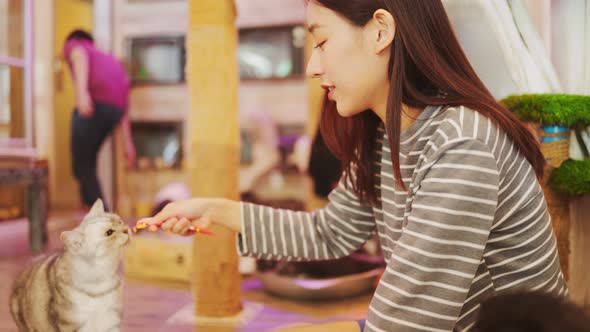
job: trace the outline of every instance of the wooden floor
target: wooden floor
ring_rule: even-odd
[[[188,289],[180,286],[163,285],[143,281],[126,279],[124,291],[124,307],[123,332],[173,331],[177,332],[192,331],[213,331],[217,332],[234,331],[267,331],[300,323],[321,323],[335,321],[360,319],[366,316],[370,295],[335,302],[313,303],[303,303],[286,300],[271,296],[264,292],[259,281],[251,277],[243,281],[243,302],[246,309],[243,320],[236,322],[201,322],[197,324],[186,323],[186,320],[175,321],[170,319],[191,304],[191,295]],[[33,258],[28,252],[28,233],[27,220],[21,220],[0,222],[0,316],[0,332],[17,331],[8,311],[8,299],[14,278]],[[59,234],[64,230],[75,227],[80,217],[74,213],[53,214],[49,221],[50,239],[49,252],[60,248]]]

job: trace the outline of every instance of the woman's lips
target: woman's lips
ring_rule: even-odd
[[[322,85],[322,88],[326,90],[328,93],[328,95],[327,96],[330,101],[333,101],[334,99],[334,93],[335,87],[333,86],[326,85]]]

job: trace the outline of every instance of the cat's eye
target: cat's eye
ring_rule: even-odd
[[[110,229],[109,230],[105,232],[106,236],[111,236],[114,232],[114,230]]]

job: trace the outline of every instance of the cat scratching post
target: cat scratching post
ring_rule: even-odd
[[[190,176],[190,186],[194,196],[224,197],[238,200],[239,143],[238,110],[237,102],[239,77],[236,57],[237,43],[237,32],[235,26],[236,10],[233,0],[189,0],[189,28],[186,41],[187,51],[187,80],[190,96],[190,110],[186,162],[185,166]],[[238,315],[242,309],[240,285],[241,280],[238,268],[235,234],[225,228],[213,227],[214,236],[196,236],[193,241],[193,265],[192,286],[195,304],[195,315],[203,317],[226,317]]]

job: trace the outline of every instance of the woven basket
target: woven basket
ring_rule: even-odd
[[[541,150],[547,161],[547,163],[541,183],[547,204],[549,213],[552,219],[553,228],[556,235],[559,257],[562,270],[567,281],[569,277],[569,264],[568,259],[570,251],[569,235],[570,223],[569,200],[552,189],[548,183],[551,174],[554,169],[560,166],[563,161],[569,159],[569,130],[562,127],[550,127],[546,126],[541,129],[540,135],[541,141]]]
[[[551,167],[556,168],[560,166],[563,161],[569,159],[569,131],[567,128],[555,126],[544,126],[541,130],[541,150],[547,161],[547,162]]]

